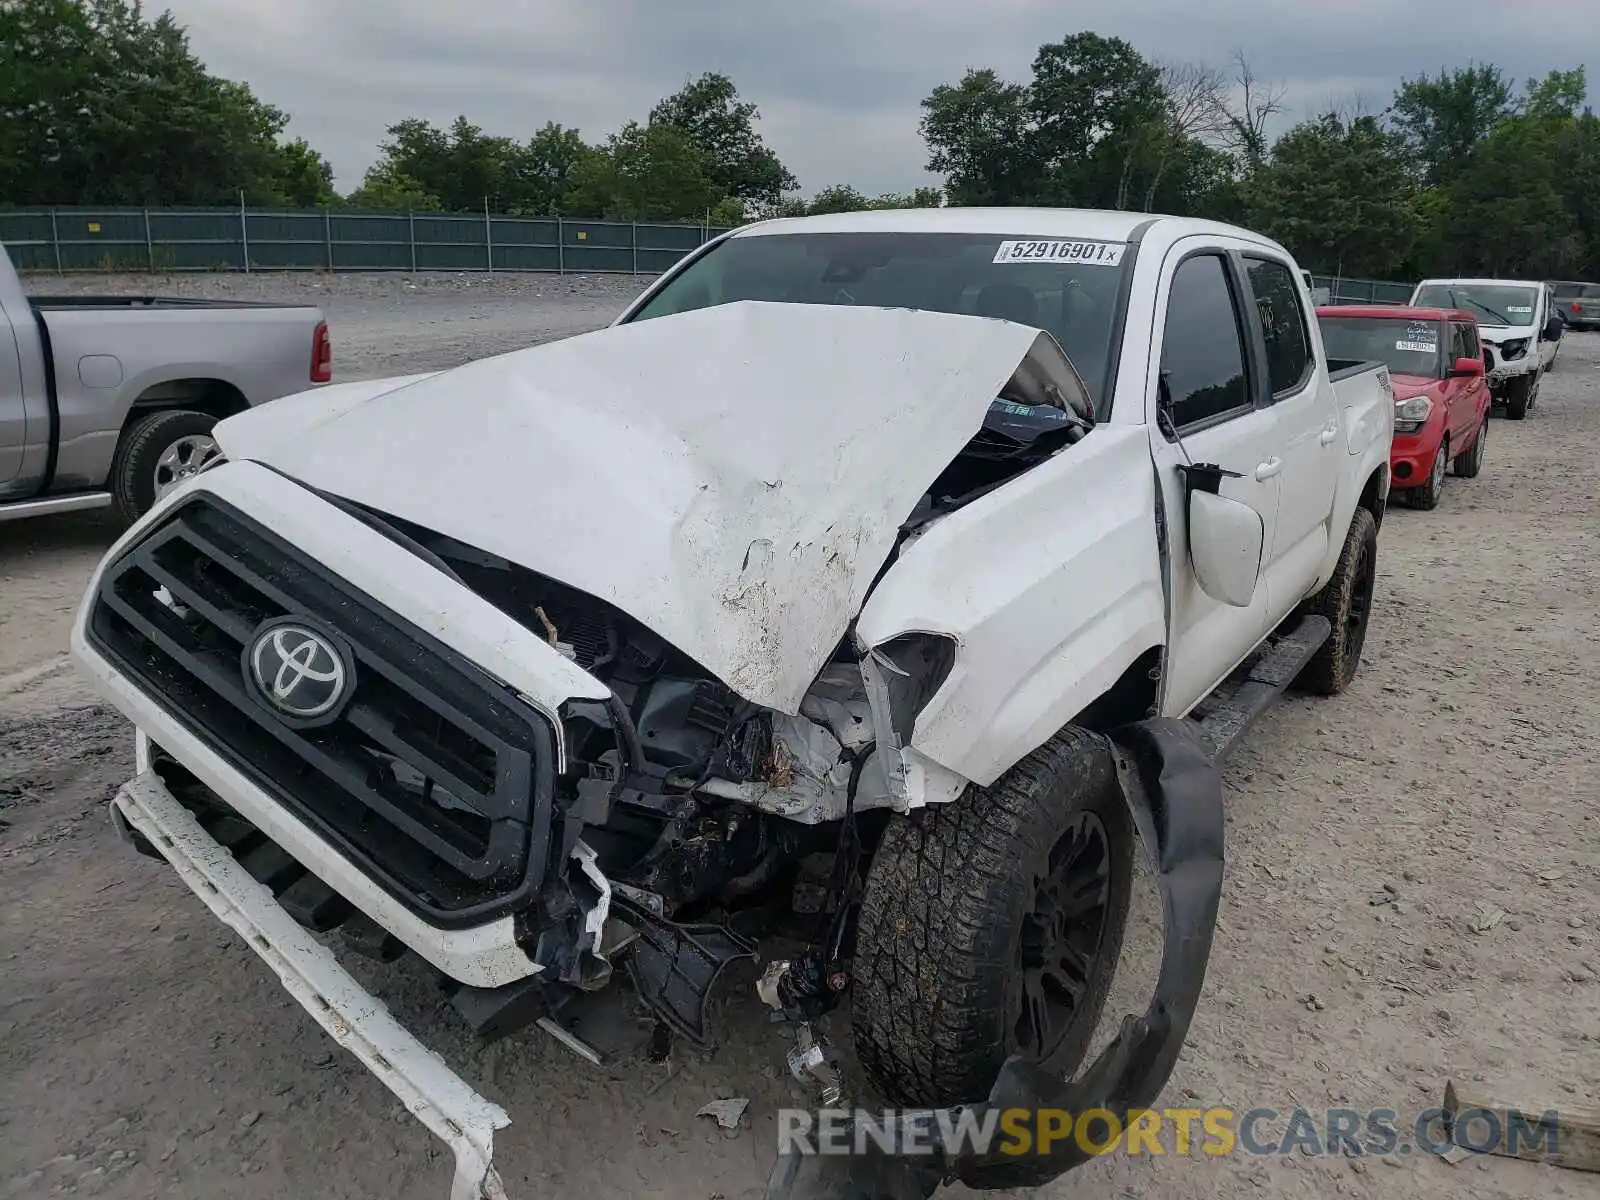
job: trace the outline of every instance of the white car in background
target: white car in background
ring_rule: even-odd
[[[1489,355],[1488,376],[1494,403],[1504,406],[1508,419],[1522,420],[1537,401],[1540,381],[1553,364],[1565,323],[1556,309],[1550,285],[1540,280],[1465,279],[1424,279],[1415,289],[1409,303],[1413,306],[1463,309],[1474,314],[1479,324],[1481,341]]]

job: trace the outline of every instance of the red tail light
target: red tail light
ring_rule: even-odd
[[[331,339],[326,321],[320,322],[314,332],[310,372],[310,381],[314,383],[326,383],[332,380],[332,352]]]
[[[1581,312],[1581,306],[1578,302],[1571,303],[1571,311],[1575,313]]]

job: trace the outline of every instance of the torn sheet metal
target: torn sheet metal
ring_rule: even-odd
[[[392,1017],[383,1003],[364,990],[337,961],[332,952],[299,925],[173,797],[155,773],[145,771],[120,789],[112,802],[123,818],[169,861],[183,881],[275,971],[284,987],[340,1045],[355,1054],[433,1134],[447,1144],[456,1159],[450,1200],[507,1200],[503,1184],[492,1163],[494,1132],[511,1122],[504,1110],[477,1093]]]
[[[1126,1017],[1117,1036],[1075,1081],[1060,1080],[1016,1056],[1004,1064],[987,1102],[941,1114],[919,1114],[918,1128],[955,1129],[983,1123],[989,1110],[1054,1108],[1077,1112],[1105,1108],[1126,1122],[1129,1111],[1150,1106],[1163,1089],[1181,1052],[1202,989],[1220,899],[1224,860],[1223,790],[1220,773],[1183,722],[1165,717],[1132,725],[1112,735],[1123,793],[1152,863],[1163,903],[1163,961],[1151,1003],[1142,1015]],[[928,1200],[943,1182],[955,1180],[981,1190],[1040,1187],[1093,1157],[1073,1139],[1060,1139],[1050,1154],[1015,1157],[994,1151],[986,1157],[947,1145],[928,1155],[891,1156],[866,1137],[867,1154],[849,1156],[781,1155],[766,1186],[767,1200]]]
[[[387,392],[325,419],[304,407],[305,436],[289,438],[277,426],[256,437],[253,412],[220,430],[229,459],[253,458],[305,483],[454,538],[615,604],[757,705],[791,714],[856,615],[915,503],[982,425],[991,404],[1044,334],[1009,322],[915,310],[739,302],[600,330],[468,364]]]
[[[746,803],[763,811],[798,823],[814,825],[843,818],[848,801],[853,765],[830,730],[803,717],[772,716],[772,732],[775,751],[782,756],[781,768],[765,781],[737,783],[721,779],[712,779],[698,789],[703,793]],[[859,811],[898,804],[884,770],[884,758],[870,752],[856,782],[855,808]]]

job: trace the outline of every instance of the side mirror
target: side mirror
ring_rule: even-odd
[[[1456,359],[1449,373],[1449,377],[1453,378],[1470,377],[1479,377],[1486,374],[1485,364],[1482,358],[1465,356]]]
[[[1559,315],[1553,315],[1546,322],[1543,333],[1545,340],[1559,340],[1565,328],[1565,320]]]
[[[1189,490],[1188,505],[1190,554],[1196,577],[1203,591],[1214,599],[1235,607],[1249,608],[1256,589],[1264,546],[1264,527],[1261,516],[1254,508],[1195,486]]]

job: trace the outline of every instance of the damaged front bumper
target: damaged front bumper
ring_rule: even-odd
[[[1112,737],[1124,796],[1154,870],[1163,905],[1163,961],[1151,1001],[1143,1015],[1126,1017],[1116,1038],[1075,1081],[1050,1077],[1020,1057],[1007,1060],[987,1100],[963,1111],[905,1113],[900,1120],[921,1130],[920,1145],[934,1147],[928,1154],[890,1154],[873,1138],[851,1138],[865,1153],[849,1156],[791,1154],[779,1157],[767,1186],[767,1200],[927,1200],[943,1183],[957,1181],[981,1190],[1041,1186],[1093,1157],[1074,1139],[1061,1139],[1049,1153],[1017,1157],[939,1142],[939,1131],[980,1128],[991,1111],[1055,1109],[1078,1114],[1091,1110],[1108,1110],[1126,1125],[1129,1114],[1148,1107],[1159,1096],[1181,1051],[1202,990],[1220,898],[1224,858],[1224,818],[1220,770],[1185,723],[1160,717],[1125,728]],[[909,1135],[893,1139],[895,1145],[920,1144]]]
[[[264,885],[256,882],[171,794],[156,773],[146,769],[119,790],[112,802],[113,819],[141,838],[172,865],[184,882],[274,970],[285,988],[339,1044],[355,1054],[428,1129],[448,1146],[456,1160],[450,1200],[505,1200],[506,1193],[492,1164],[494,1132],[510,1124],[506,1111],[482,1097],[394,1019],[382,1002],[367,993],[340,965],[331,951],[293,920]]]

